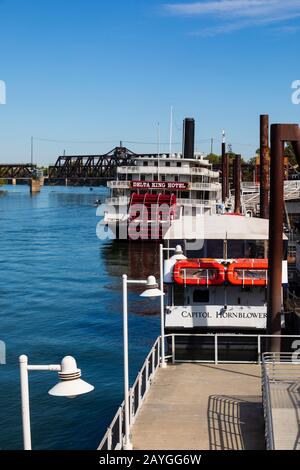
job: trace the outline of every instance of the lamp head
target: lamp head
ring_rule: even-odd
[[[175,255],[183,255],[183,251],[181,245],[176,245],[175,250]]]
[[[142,297],[146,297],[150,298],[159,297],[163,294],[162,293],[158,288],[158,284],[155,277],[151,275],[147,278],[146,289],[146,290],[142,292],[143,293],[139,295]]]
[[[77,364],[75,359],[71,356],[67,356],[62,359],[61,365],[61,370],[58,374],[61,381],[54,386],[54,387],[50,389],[48,393],[53,396],[62,396],[70,398],[73,398],[91,391],[95,388],[94,387],[81,379],[81,370],[77,368]]]

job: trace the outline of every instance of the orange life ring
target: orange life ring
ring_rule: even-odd
[[[201,259],[197,259],[183,260],[179,261],[175,264],[173,274],[174,280],[177,284],[184,285],[222,285],[225,281],[225,267],[214,259],[203,258]]]
[[[227,270],[227,278],[229,282],[233,285],[254,286],[267,286],[267,281],[268,259],[238,259],[230,264]]]

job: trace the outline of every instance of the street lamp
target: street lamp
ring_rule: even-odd
[[[183,253],[182,247],[178,244],[175,248],[171,248],[165,247],[165,249],[161,243],[160,246],[160,286],[161,296],[160,301],[161,323],[161,367],[164,368],[166,367],[165,354],[165,343],[164,320],[164,293],[163,295],[164,287],[164,280],[163,257],[163,252],[166,251],[168,252],[173,250],[174,254],[169,260],[174,262],[174,264],[178,261],[186,258]]]
[[[72,398],[92,391],[94,387],[81,379],[81,370],[77,368],[76,360],[71,356],[64,357],[60,365],[28,365],[28,357],[24,355],[19,356],[20,369],[21,391],[22,414],[23,436],[24,450],[32,450],[31,439],[30,412],[29,391],[29,386],[28,371],[54,371],[58,372],[60,382],[50,389],[48,393],[53,396],[62,396]]]
[[[126,274],[122,275],[123,285],[123,334],[124,356],[124,403],[125,425],[125,433],[123,446],[124,450],[132,450],[132,444],[130,440],[130,426],[129,387],[129,372],[128,337],[128,293],[127,288],[128,284],[141,285],[146,286],[146,290],[142,292],[141,297],[150,298],[160,297],[164,294],[158,289],[158,285],[154,276],[150,276],[145,280],[129,280]]]

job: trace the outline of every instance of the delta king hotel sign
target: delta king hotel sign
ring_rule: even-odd
[[[189,185],[189,183],[183,182],[176,182],[170,181],[172,182],[162,181],[132,181],[130,186],[134,189],[163,189],[172,191],[173,190],[184,190],[188,189]]]

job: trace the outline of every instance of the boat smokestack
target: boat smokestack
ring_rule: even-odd
[[[269,218],[269,204],[270,182],[270,161],[269,138],[269,115],[260,115],[260,217],[265,219]]]
[[[222,201],[224,204],[229,195],[228,178],[229,167],[228,162],[228,156],[226,153],[225,130],[222,133]]]
[[[195,120],[192,118],[185,118],[183,122],[183,158],[190,158],[190,159],[194,158],[194,151],[195,129]]]
[[[235,199],[235,211],[233,211],[237,214],[241,214],[241,200],[240,196],[241,184],[241,155],[237,155],[235,156],[234,165],[234,179]]]

